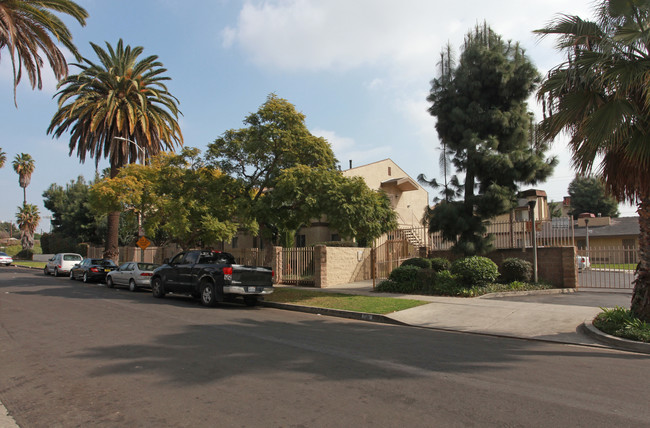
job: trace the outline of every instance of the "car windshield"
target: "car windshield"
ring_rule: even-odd
[[[64,261],[78,261],[82,260],[82,257],[78,255],[64,255],[63,258]]]
[[[160,266],[159,264],[147,263],[137,263],[138,267],[139,270],[144,271],[152,271],[156,269],[156,268]]]

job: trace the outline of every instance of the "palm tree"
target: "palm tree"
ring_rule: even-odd
[[[12,64],[14,87],[14,102],[16,106],[16,88],[21,79],[24,67],[33,89],[37,86],[42,89],[41,67],[44,63],[40,55],[44,54],[57,79],[61,79],[67,75],[68,69],[66,58],[54,42],[60,42],[79,59],[81,59],[73,43],[71,34],[64,22],[51,12],[53,11],[72,16],[83,26],[88,15],[86,11],[74,2],[69,0],[0,0],[0,50],[7,46]]]
[[[6,154],[3,150],[2,152],[2,148],[0,148],[0,168],[4,167],[6,160]]]
[[[35,163],[33,159],[29,154],[22,153],[18,155],[17,154],[12,164],[15,171],[19,176],[19,184],[23,189],[24,195],[24,199],[23,204],[26,204],[26,188],[30,183],[32,174],[35,168]]]
[[[578,172],[585,174],[595,169],[612,195],[618,200],[637,204],[640,228],[640,260],[631,305],[632,314],[650,323],[650,181],[647,176],[650,169],[650,87],[647,82],[650,76],[650,32],[647,25],[650,18],[650,1],[601,0],[596,7],[597,20],[588,21],[576,16],[561,15],[545,28],[535,31],[542,36],[552,35],[557,37],[559,50],[566,54],[567,60],[550,71],[537,94],[547,113],[541,124],[541,131],[546,139],[551,140],[563,132],[568,134],[573,163]]]
[[[182,145],[184,140],[177,120],[179,113],[178,100],[169,93],[163,81],[171,79],[163,75],[166,71],[155,55],[137,60],[144,48],[125,46],[120,39],[115,49],[106,42],[107,51],[92,43],[90,43],[100,61],[97,65],[84,57],[84,64],[77,65],[82,71],[78,74],[69,76],[59,84],[58,108],[47,130],[57,138],[70,130],[70,155],[76,150],[81,162],[85,162],[86,156],[94,158],[97,165],[102,156],[110,160],[110,177],[114,179],[123,165],[153,156],[164,150],[173,150],[177,144]],[[108,227],[105,256],[117,260],[118,254],[119,211],[108,214]]]
[[[23,206],[18,208],[18,212],[16,215],[17,224],[21,232],[21,242],[23,250],[28,249],[32,249],[34,245],[34,233],[40,221],[40,217],[38,209],[34,204],[23,204]]]

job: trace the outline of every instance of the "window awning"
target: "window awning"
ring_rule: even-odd
[[[404,177],[398,178],[388,180],[381,182],[381,188],[392,187],[396,187],[403,192],[409,191],[413,191],[418,190],[419,187],[415,181],[408,177]]]

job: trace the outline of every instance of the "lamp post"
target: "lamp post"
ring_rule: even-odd
[[[531,235],[532,233],[533,247],[533,268],[534,282],[537,283],[538,281],[538,265],[537,248],[536,229],[535,216],[536,196],[535,199],[529,199],[528,204],[530,208],[532,228]]]
[[[586,236],[586,253],[587,261],[590,261],[589,254],[589,228],[588,226],[589,222],[589,218],[587,217],[585,218]],[[585,262],[585,267],[586,269],[587,262]]]

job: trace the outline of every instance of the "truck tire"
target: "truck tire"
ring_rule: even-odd
[[[202,281],[200,288],[200,294],[201,294],[200,298],[202,305],[210,307],[214,307],[217,303],[216,294],[214,286],[211,282],[207,281]]]
[[[251,307],[255,306],[258,304],[258,300],[257,296],[244,296],[244,302],[246,306]]]
[[[152,284],[152,293],[154,297],[159,298],[164,298],[165,294],[164,285],[163,285],[160,277],[155,277],[157,278],[152,279],[151,286]]]

